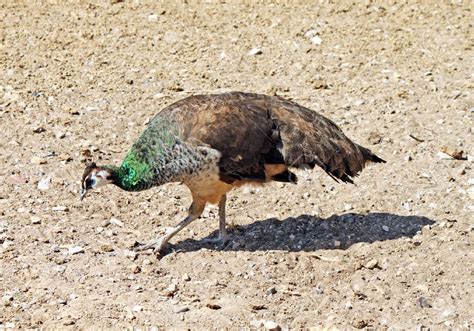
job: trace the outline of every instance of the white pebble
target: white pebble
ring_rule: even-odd
[[[316,45],[320,45],[322,43],[322,39],[318,36],[317,35],[315,36],[310,39],[312,43]]]
[[[350,204],[344,204],[344,211],[348,211],[353,209],[353,206]]]
[[[355,101],[354,100],[354,105],[357,106],[363,105],[365,102],[363,99],[359,99]]]
[[[314,37],[317,33],[317,31],[313,29],[308,30],[305,34],[305,37],[310,38]]]
[[[454,158],[450,155],[442,152],[438,152],[437,155],[439,159],[446,160],[451,160]]]
[[[59,205],[59,206],[52,207],[52,210],[55,211],[68,211],[68,207]]]
[[[148,21],[153,22],[157,22],[158,20],[158,15],[154,14],[152,14],[148,16]]]
[[[51,177],[47,177],[43,178],[39,181],[37,186],[39,190],[43,190],[42,191],[50,189],[49,188],[49,186],[51,181]]]
[[[259,55],[263,53],[261,49],[259,47],[255,47],[251,49],[248,53],[248,55],[252,56]]]
[[[124,256],[133,260],[136,259],[137,255],[137,253],[133,251],[129,250],[124,250]]]
[[[260,328],[264,325],[264,321],[260,320],[254,320],[250,322],[250,326],[254,328]]]
[[[133,306],[133,311],[135,312],[139,312],[143,310],[144,309],[140,306],[138,305],[134,305],[136,306]]]
[[[41,157],[37,156],[34,156],[32,157],[30,162],[33,164],[38,165],[45,164],[46,162]]]
[[[388,232],[389,231],[389,227],[385,225],[383,225],[382,228],[385,232]]]
[[[74,246],[74,247],[69,248],[68,252],[70,255],[74,255],[80,253],[84,253],[84,249],[82,247],[78,246]]]
[[[115,226],[123,227],[124,225],[124,223],[118,219],[113,217],[110,220],[110,224],[117,225]]]

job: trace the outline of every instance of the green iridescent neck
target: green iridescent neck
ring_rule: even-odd
[[[149,180],[152,176],[152,172],[148,164],[136,157],[135,153],[129,152],[120,167],[114,166],[103,166],[111,171],[114,184],[123,189],[127,191],[138,191],[143,190],[148,188],[150,180]]]
[[[156,185],[160,185],[168,182],[173,179],[174,174],[173,171],[169,171],[169,163],[172,158],[172,152],[178,136],[178,131],[177,126],[167,120],[157,116],[152,121],[146,129],[133,145],[123,161],[121,167],[109,167],[113,175],[113,180],[114,184],[127,191],[137,191],[144,190]]]

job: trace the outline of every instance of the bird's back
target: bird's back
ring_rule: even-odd
[[[232,183],[239,181],[266,181],[270,179],[286,181],[293,181],[297,178],[286,168],[306,165],[313,167],[317,164],[332,177],[347,182],[352,182],[351,178],[357,175],[368,161],[377,162],[385,162],[369,150],[354,143],[344,135],[334,122],[311,110],[280,97],[238,92],[230,92],[221,94],[192,96],[178,101],[159,112],[150,124],[151,127],[164,121],[175,129],[180,140],[187,146],[209,148],[220,153],[218,164],[220,178],[225,182]]]

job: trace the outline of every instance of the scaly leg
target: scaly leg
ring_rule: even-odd
[[[225,214],[226,198],[226,194],[224,194],[219,202],[219,233],[218,238],[214,239],[205,239],[205,241],[213,243],[219,242],[224,242],[228,240],[229,238],[226,228],[226,218]]]
[[[154,252],[159,252],[163,250],[166,246],[169,240],[188,225],[199,217],[204,209],[205,205],[205,201],[198,200],[194,199],[192,204],[189,210],[189,215],[182,221],[175,226],[171,231],[160,238],[155,239],[144,245],[137,248],[138,251],[148,250],[146,249],[154,248]]]

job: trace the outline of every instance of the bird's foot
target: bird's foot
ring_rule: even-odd
[[[224,244],[230,240],[230,236],[227,234],[218,234],[220,235],[216,238],[207,238],[203,239],[204,242],[214,244]]]
[[[139,246],[134,250],[139,251],[145,251],[152,248],[154,253],[159,253],[163,251],[167,244],[163,237],[152,240],[144,245]]]

